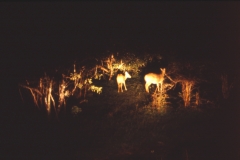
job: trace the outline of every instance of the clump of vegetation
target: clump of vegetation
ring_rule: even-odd
[[[110,54],[105,57],[101,57],[90,62],[90,59],[85,60],[85,63],[74,63],[70,70],[63,72],[60,79],[51,78],[45,74],[37,83],[35,82],[18,85],[22,88],[28,89],[32,95],[34,104],[39,108],[45,108],[49,115],[54,110],[56,117],[60,111],[66,111],[67,100],[70,97],[74,97],[80,102],[77,104],[81,105],[88,102],[89,93],[95,93],[99,95],[103,93],[104,88],[99,81],[105,81],[105,83],[112,83],[111,80],[120,72],[128,71],[133,78],[132,79],[136,78],[141,79],[142,74],[144,69],[149,66],[149,64],[157,62],[158,64],[162,63],[163,58],[158,54],[146,54],[139,57],[132,53],[125,53],[121,54],[118,53],[114,54]],[[202,75],[203,66],[188,62],[170,62],[167,67],[167,72],[164,77],[163,89],[160,93],[155,91],[154,93],[150,94],[151,101],[150,106],[159,109],[170,106],[172,95],[168,92],[175,89],[178,84],[182,87],[178,95],[182,99],[184,107],[194,106],[198,106],[202,103],[199,85],[203,80],[199,75]],[[229,91],[231,87],[228,83],[226,76],[222,76],[222,91],[225,99],[229,96]],[[144,79],[141,84],[144,86]]]
[[[99,62],[91,66],[82,64],[78,69],[76,63],[74,63],[72,68],[73,72],[69,71],[66,73],[62,73],[61,78],[57,80],[53,78],[51,78],[45,74],[40,80],[37,85],[35,81],[31,83],[18,85],[22,88],[28,89],[31,93],[34,101],[34,104],[40,108],[44,107],[47,111],[49,115],[53,109],[56,115],[62,110],[66,110],[66,99],[71,96],[78,98],[80,102],[87,102],[87,93],[90,91],[98,94],[102,94],[103,86],[98,86],[93,83],[93,79],[100,80],[107,76],[110,81],[114,75],[116,75],[119,70],[124,71],[126,70],[132,72],[130,73],[136,75],[139,71],[140,66],[144,65],[144,62],[142,61],[133,54],[127,54],[119,56],[117,53],[118,60],[116,60],[113,54],[106,57],[102,57],[100,61],[96,60]]]
[[[200,98],[199,89],[198,85],[205,80],[204,79],[198,75],[201,75],[202,69],[203,66],[193,62],[192,63],[188,62],[186,62],[178,63],[174,62],[169,65],[170,74],[173,75],[174,79],[175,85],[180,84],[181,88],[181,92],[179,92],[179,95],[182,99],[184,107],[189,107],[192,105],[196,105],[196,106],[200,105]]]
[[[27,84],[26,85],[22,85],[22,84],[19,86],[27,89],[30,91],[33,98],[34,104],[39,108],[43,106],[45,107],[49,115],[51,111],[52,106],[55,112],[57,112],[56,105],[56,103],[54,99],[52,94],[53,88],[55,85],[53,79],[48,76],[45,75],[44,77],[40,78],[39,83],[36,87],[31,85],[27,80]]]

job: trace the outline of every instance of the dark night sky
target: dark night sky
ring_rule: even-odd
[[[83,55],[97,54],[106,53],[108,50],[113,51],[133,51],[134,53],[147,52],[152,52],[163,53],[173,52],[179,56],[188,59],[195,57],[205,59],[225,59],[231,55],[232,59],[236,59],[239,51],[240,19],[240,2],[142,2],[134,1],[130,2],[31,2],[0,3],[0,15],[1,23],[0,27],[1,39],[1,54],[5,57],[1,58],[10,65],[15,65],[26,71],[30,67],[40,68],[45,65],[62,63],[67,60],[78,59]]]

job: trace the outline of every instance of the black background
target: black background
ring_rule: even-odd
[[[1,53],[7,68],[17,66],[26,71],[33,67],[31,70],[49,66],[48,65],[56,66],[75,59],[79,59],[85,55],[93,55],[105,53],[110,50],[114,52],[121,51],[131,51],[139,54],[142,52],[155,52],[161,54],[174,53],[180,58],[190,59],[195,58],[218,60],[221,59],[229,62],[237,58],[239,42],[239,6],[239,2],[143,2],[83,2],[76,2],[28,2],[0,3],[1,21],[0,31],[1,33]]]

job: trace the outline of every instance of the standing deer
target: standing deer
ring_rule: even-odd
[[[125,90],[127,90],[125,82],[127,78],[131,78],[130,74],[126,71],[125,70],[125,75],[121,74],[118,74],[116,80],[117,80],[118,88],[118,92],[123,92],[122,85],[123,84],[125,88]]]
[[[161,84],[161,93],[162,91],[162,86],[166,70],[165,68],[161,68],[159,69],[163,72],[161,74],[149,73],[144,76],[144,79],[146,83],[145,84],[146,93],[147,91],[149,94],[149,86],[152,84],[156,84],[157,86],[158,92],[159,90],[159,84]]]

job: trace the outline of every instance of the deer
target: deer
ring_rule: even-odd
[[[124,85],[125,89],[126,90],[127,90],[125,82],[127,78],[131,78],[131,75],[126,71],[125,70],[125,75],[121,74],[117,74],[116,81],[117,79],[118,89],[118,93],[121,92],[123,92],[122,85]]]
[[[157,89],[159,92],[160,88],[159,90],[159,83],[161,86],[161,93],[163,88],[163,86],[162,88],[163,84],[164,78],[166,70],[165,68],[161,68],[159,69],[163,72],[159,74],[151,73],[149,73],[144,76],[144,79],[146,83],[145,84],[145,88],[147,93],[149,93],[149,87],[151,84],[155,84],[157,85]]]

